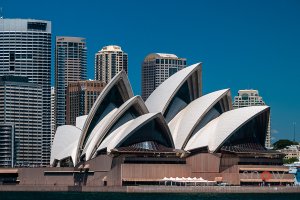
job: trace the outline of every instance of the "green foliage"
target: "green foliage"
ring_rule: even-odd
[[[279,140],[273,144],[274,149],[276,150],[283,149],[288,146],[292,145],[296,145],[300,144],[298,142],[294,142],[286,139],[281,139],[283,140]]]
[[[283,161],[284,164],[289,164],[299,161],[298,158],[293,157],[288,159],[284,158]]]

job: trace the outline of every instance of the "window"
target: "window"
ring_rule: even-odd
[[[69,42],[68,45],[68,47],[78,47],[78,43]]]
[[[10,63],[11,62],[15,61],[15,52],[14,53],[13,51],[9,52]]]
[[[242,94],[242,100],[248,100],[248,94]]]
[[[177,72],[177,68],[169,68],[169,77],[176,73]]]
[[[10,66],[10,71],[15,71],[15,67],[12,63]]]
[[[47,27],[47,23],[37,22],[28,22],[27,27],[28,30],[36,30],[45,31]]]

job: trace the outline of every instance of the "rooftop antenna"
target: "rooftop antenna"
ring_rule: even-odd
[[[296,122],[293,122],[294,135],[293,142],[297,142],[295,141],[296,129]]]

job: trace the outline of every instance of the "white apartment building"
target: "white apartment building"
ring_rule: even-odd
[[[112,45],[111,45],[103,47],[99,52],[98,51],[95,55],[95,80],[99,80],[105,83],[107,83],[118,73],[123,70],[127,73],[128,73],[128,54],[123,51],[122,50],[120,46]]]

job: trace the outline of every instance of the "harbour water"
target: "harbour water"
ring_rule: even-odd
[[[0,192],[0,200],[55,200],[136,200],[180,200],[213,200],[217,199],[228,200],[234,200],[238,199],[247,200],[277,200],[281,199],[294,200],[300,200],[300,193],[284,194],[229,194],[173,194],[175,193],[170,194],[164,193],[165,194],[136,193],[97,193],[95,192],[91,193],[83,192],[85,193],[73,192]]]

